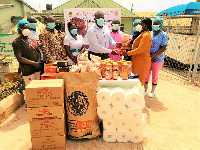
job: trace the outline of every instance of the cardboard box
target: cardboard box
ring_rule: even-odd
[[[57,64],[58,67],[67,67],[68,65],[68,61],[58,61]]]
[[[69,72],[71,67],[67,66],[69,67],[59,67],[57,68],[57,72]]]
[[[41,80],[55,79],[55,77],[54,73],[43,73],[41,76]]]
[[[25,89],[26,93],[26,102],[28,107],[34,107],[51,106],[63,106],[64,104],[64,80],[62,79],[57,79],[55,82],[46,80],[31,81],[30,84],[27,85]]]
[[[46,67],[50,66],[54,66],[52,65],[57,61],[50,61],[46,64],[44,64],[44,73],[46,68]]]
[[[28,120],[31,121],[38,120],[43,118],[43,119],[47,118],[50,119],[48,118],[55,119],[61,119],[63,118],[64,110],[63,106],[57,106],[53,107],[43,107],[31,108],[27,108],[28,116]]]
[[[66,150],[66,137],[64,136],[55,136],[51,137],[44,137],[36,138],[32,138],[32,150]]]
[[[45,73],[56,73],[57,71],[57,66],[47,66],[45,69]]]
[[[52,83],[64,83],[64,79],[51,79],[47,80],[33,80],[29,83],[32,84],[39,84]]]
[[[64,114],[62,119],[43,119],[31,121],[29,123],[30,125],[30,129],[31,137],[40,137],[57,136],[62,136],[66,135],[65,118]]]

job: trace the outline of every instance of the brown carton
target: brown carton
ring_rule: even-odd
[[[46,64],[44,64],[44,72],[46,68],[47,67],[52,66],[57,62],[55,61],[51,61]]]
[[[41,80],[36,80],[27,85],[25,90],[26,92],[26,102],[28,107],[34,107],[51,106],[63,106],[64,104],[64,84],[63,79],[55,80],[57,81]]]
[[[63,118],[64,110],[63,106],[57,106],[53,107],[43,107],[31,108],[27,108],[28,116],[28,120],[31,121],[40,119],[45,118]]]
[[[65,123],[65,119],[64,114],[62,119],[51,119],[45,118],[47,119],[42,119],[31,121],[29,121],[30,127],[31,138],[32,137],[40,137],[57,136],[62,136],[66,135]]]
[[[32,150],[66,150],[66,137],[64,136],[55,136],[51,137],[44,137],[36,138],[32,138]]]

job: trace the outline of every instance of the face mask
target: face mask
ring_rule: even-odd
[[[158,31],[160,29],[159,25],[153,25],[152,28],[154,31]]]
[[[99,26],[103,26],[104,22],[104,19],[102,18],[98,19],[97,18],[97,23]]]
[[[29,29],[24,29],[23,31],[22,29],[22,34],[25,36],[29,36],[31,32]]]
[[[55,27],[55,23],[47,23],[48,28],[50,29],[54,29]]]
[[[57,30],[61,30],[61,25],[56,25],[55,28]]]
[[[119,24],[112,24],[112,29],[114,30],[118,30],[119,28]]]
[[[136,27],[133,27],[133,31],[136,32],[137,32]]]
[[[142,26],[141,25],[137,25],[136,27],[136,31],[141,32],[142,30]]]
[[[73,29],[70,31],[72,35],[76,35],[77,33],[77,29]]]
[[[32,29],[36,29],[37,24],[35,23],[30,23],[30,28]]]

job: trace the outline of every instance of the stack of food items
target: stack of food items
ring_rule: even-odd
[[[111,58],[109,58],[105,60],[101,60],[101,58],[97,56],[93,55],[90,55],[91,60],[88,60],[88,53],[87,51],[77,56],[77,64],[75,65],[69,65],[67,61],[54,61],[50,62],[44,66],[45,72],[45,73],[41,75],[41,80],[51,79],[55,79],[55,73],[64,72],[72,72],[76,73],[91,72],[96,72],[98,75],[99,79],[103,79],[104,78],[107,80],[112,80],[110,79],[116,80],[120,77],[123,80],[127,80],[128,78],[129,75],[130,77],[132,70],[132,63],[131,61],[121,60],[116,62]]]
[[[87,51],[81,54],[77,57],[77,65],[72,65],[69,72],[79,73],[88,72],[96,72],[98,75],[100,80],[101,78],[102,80],[101,69],[101,58],[97,56],[91,55],[90,58],[91,56],[91,60],[88,60],[88,53]]]
[[[45,64],[44,69],[44,71],[45,73],[41,75],[41,80],[51,79],[55,79],[55,73],[64,72],[69,72],[71,67],[72,66],[68,65],[68,61],[51,61],[47,64]]]
[[[130,61],[121,60],[116,62],[110,58],[106,60],[102,60],[101,63],[101,71],[102,77],[106,79],[107,80],[112,80],[110,79],[117,80],[119,76],[123,80],[128,80],[128,76],[130,76],[132,71],[131,72],[132,68],[132,62]]]
[[[135,86],[135,87],[131,89],[117,88],[100,88],[97,94],[97,100],[98,104],[97,111],[99,118],[103,120],[103,129],[104,127],[103,135],[103,139],[107,142],[127,142],[129,141],[134,143],[138,143],[142,141],[143,139],[144,134],[145,114],[142,113],[142,109],[144,108],[144,98],[141,91],[139,86]]]
[[[119,76],[120,77],[124,80],[127,80],[129,75],[131,75],[132,69],[132,62],[130,61],[121,60],[117,62],[116,62],[111,58],[109,58],[105,60],[101,60],[101,58],[97,56],[92,55],[90,56],[91,60],[90,62],[87,58],[87,52],[86,52],[78,56],[78,65],[73,65],[71,68],[70,72],[80,73],[85,72],[93,72],[93,71],[97,73],[99,77],[99,79],[105,78],[107,80],[112,80],[110,79],[117,80]]]
[[[26,98],[28,117],[29,122],[30,126],[31,139],[32,143],[32,148],[33,150],[44,149],[61,149],[65,150],[66,148],[66,135],[64,105],[64,80],[62,79],[54,79],[52,80],[33,80],[27,85],[25,90],[26,92]]]

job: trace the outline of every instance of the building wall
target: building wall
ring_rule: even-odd
[[[5,2],[10,3],[14,5],[14,7],[2,8],[0,10],[1,17],[0,22],[0,33],[7,33],[12,29],[14,25],[16,25],[19,20],[23,18],[26,14],[26,12],[30,12],[30,11],[32,12],[33,10],[21,2],[18,1],[20,0],[8,0]],[[11,22],[11,18],[13,17],[14,15],[14,17]]]
[[[133,24],[133,19],[123,19],[123,17],[121,20],[121,24],[124,24],[124,33],[130,34],[134,31],[132,31],[133,26],[132,22]]]

